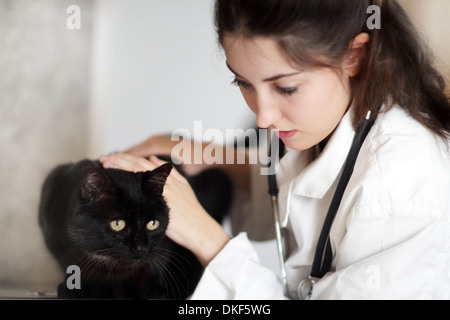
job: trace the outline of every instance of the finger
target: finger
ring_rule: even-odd
[[[153,155],[149,157],[149,160],[159,166],[163,165],[164,164],[168,162],[164,161]]]
[[[120,153],[122,154],[113,154],[106,156],[101,156],[100,161],[105,168],[110,168],[117,169],[134,172],[150,171],[155,169],[156,165],[149,161],[144,158],[135,156],[134,155],[126,154]]]

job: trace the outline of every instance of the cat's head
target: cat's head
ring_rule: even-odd
[[[87,256],[88,264],[93,262],[104,267],[125,268],[151,259],[161,250],[160,246],[165,237],[165,233],[168,223],[168,207],[162,195],[165,182],[172,168],[171,164],[166,164],[152,171],[135,173],[112,169],[105,169],[100,165],[92,167],[84,177],[79,191],[77,208],[68,227],[73,243]]]

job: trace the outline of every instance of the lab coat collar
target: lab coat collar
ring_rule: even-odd
[[[286,168],[293,165],[297,172],[298,172],[291,181],[289,187],[289,193],[291,194],[318,199],[322,199],[338,177],[343,167],[352,143],[355,132],[352,124],[353,114],[353,108],[350,107],[333,134],[322,153],[314,161],[310,162],[312,157],[312,150],[296,152],[298,154],[287,155],[286,159],[282,158],[280,168]]]

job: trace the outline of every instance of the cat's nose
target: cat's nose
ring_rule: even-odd
[[[138,259],[142,259],[145,255],[147,252],[147,247],[142,245],[138,245],[135,249],[134,252],[136,256]]]

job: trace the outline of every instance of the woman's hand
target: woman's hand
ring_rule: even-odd
[[[170,210],[169,217],[169,224],[166,232],[167,236],[177,243],[185,247],[193,252],[204,266],[205,266],[217,255],[230,239],[224,230],[204,209],[198,201],[193,190],[187,180],[177,171],[173,169],[167,180],[164,188],[163,195]],[[165,162],[153,156],[147,159],[130,154],[113,154],[101,157],[100,161],[105,168],[112,168],[135,172],[152,170],[164,164]]]
[[[222,146],[217,148],[223,148],[222,153],[224,157],[219,163],[213,164],[207,164],[203,162],[206,147],[210,147],[210,143],[204,143],[196,141],[184,140],[174,140],[169,136],[158,135],[152,137],[137,145],[125,151],[126,154],[142,157],[147,157],[151,155],[162,155],[171,156],[172,160],[180,160],[183,171],[190,176],[197,174],[206,169],[212,166],[219,168],[226,172],[235,184],[245,189],[249,189],[250,174],[248,156],[244,150],[239,150],[232,148],[228,150]],[[200,150],[201,154],[202,163],[195,163],[197,149]],[[234,156],[233,164],[227,164],[229,161],[226,156],[230,153]],[[245,164],[239,164],[238,157],[241,158],[243,154],[245,158]],[[183,144],[178,149],[173,155],[172,152],[179,144]],[[184,152],[187,148],[190,152]]]
[[[192,150],[194,150],[196,142],[181,140],[183,141],[174,140],[169,136],[159,135],[151,137],[139,144],[128,149],[124,153],[142,157],[147,157],[151,155],[163,155],[172,157],[173,156],[177,158],[181,163],[184,172],[189,175],[194,175],[206,169],[207,165],[203,164],[194,163],[193,154]],[[189,148],[192,152],[182,152],[172,156],[172,151],[179,143],[184,143],[183,148]]]

